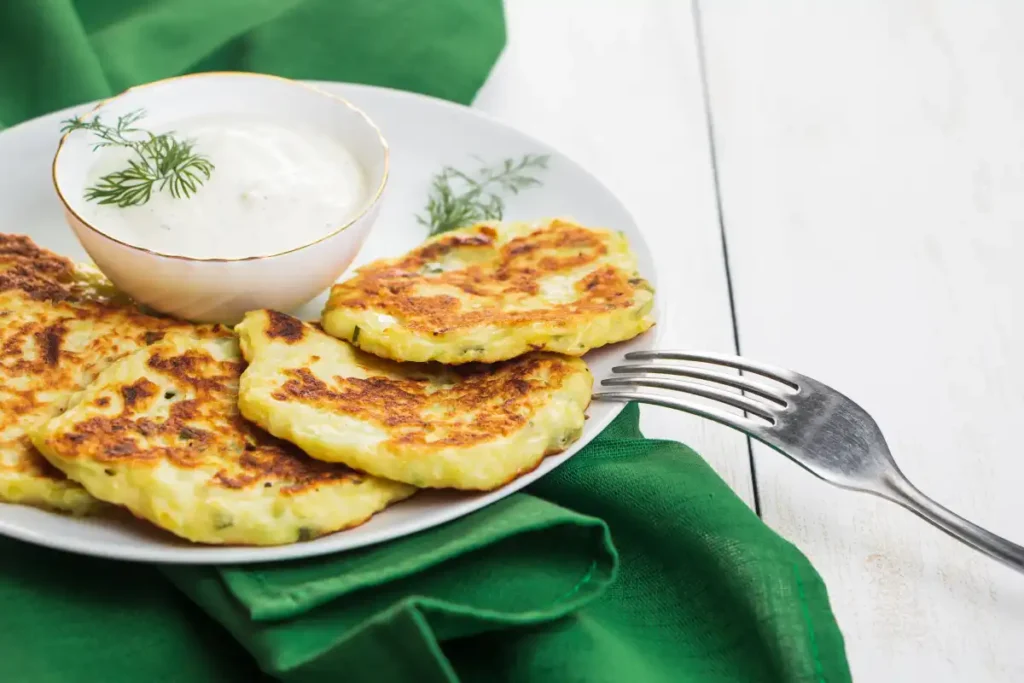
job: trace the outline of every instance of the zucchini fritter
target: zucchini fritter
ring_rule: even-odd
[[[85,391],[77,395],[68,410],[32,433],[33,442],[53,464],[84,485],[96,498],[127,507],[132,513],[189,540],[211,544],[274,545],[306,540],[362,523],[390,503],[412,494],[413,487],[356,472],[345,466],[314,461],[291,444],[275,438],[243,418],[237,409],[238,384],[244,365],[235,336],[228,334],[205,338],[192,333],[178,333],[126,357],[105,370]]]
[[[242,376],[239,405],[242,414],[279,437],[292,441],[316,459],[343,463],[376,475],[418,486],[491,490],[536,467],[546,455],[562,451],[580,437],[594,380],[582,359],[537,352],[498,364],[451,367],[434,364],[398,363],[369,355],[290,316],[270,311],[253,311],[236,327],[243,352],[250,365]]]
[[[436,361],[448,364],[502,361],[536,349],[580,356],[593,348],[634,337],[652,326],[653,289],[637,272],[636,260],[624,235],[608,230],[587,228],[561,219],[541,224],[481,224],[440,235],[399,258],[379,260],[359,269],[354,277],[334,286],[322,316],[323,330],[376,355],[402,361]]]
[[[63,410],[70,396],[87,385],[100,371],[118,357],[161,338],[167,330],[188,327],[174,321],[142,314],[95,269],[79,265],[41,248],[25,236],[0,234],[0,501],[34,505],[76,514],[87,514],[102,505],[40,456],[29,440],[28,430]]]

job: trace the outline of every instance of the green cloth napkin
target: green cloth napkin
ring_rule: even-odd
[[[169,681],[260,681],[257,666],[276,679],[295,683],[337,681],[414,682],[617,683],[849,682],[841,635],[830,612],[824,584],[806,558],[762,524],[696,453],[676,443],[643,439],[638,429],[638,409],[631,404],[593,444],[525,492],[447,525],[381,546],[313,560],[252,567],[145,567],[67,555],[6,540],[0,541],[0,667],[7,680],[30,683]],[[172,590],[171,584],[194,602],[195,608]]]
[[[168,567],[163,570],[170,580],[231,632],[253,654],[263,669],[289,681],[327,681],[342,672],[353,681],[458,681],[440,643],[520,626],[534,626],[568,615],[606,590],[616,570],[616,555],[605,523],[531,496],[517,495],[428,533],[362,551],[294,563],[253,568]]]
[[[112,95],[133,85],[193,71],[230,70],[256,71],[297,78],[358,82],[416,91],[466,103],[470,102],[505,43],[501,0],[0,0],[0,127],[68,106]]]
[[[820,576],[798,551],[765,527],[697,455],[679,444],[644,440],[638,430],[638,410],[630,405],[608,430],[573,459],[523,493],[448,525],[381,546],[325,558],[260,567],[158,568],[79,557],[0,538],[0,680],[17,683],[331,681],[444,681],[704,683],[747,681],[849,681],[843,646]],[[253,70],[295,77],[375,83],[469,102],[503,46],[504,28],[499,0],[1,0],[0,5],[0,126],[83,101],[104,97],[137,83],[195,70]]]
[[[297,564],[247,568],[165,568],[168,578],[246,646],[266,670],[287,681],[319,683],[343,672],[356,681],[640,682],[660,683],[764,681],[849,681],[841,635],[832,617],[821,578],[798,551],[763,525],[696,453],[676,443],[645,440],[638,430],[638,410],[633,404],[583,452],[522,494],[444,527],[384,547]],[[612,581],[615,553],[607,543],[606,526],[580,513],[604,519],[622,559],[617,578]]]

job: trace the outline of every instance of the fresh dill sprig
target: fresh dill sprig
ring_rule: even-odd
[[[140,109],[118,117],[115,126],[104,124],[97,115],[91,119],[66,119],[61,130],[65,133],[80,130],[90,131],[99,139],[93,146],[93,151],[107,147],[121,147],[129,149],[135,154],[128,162],[127,168],[102,176],[96,184],[85,190],[85,199],[103,204],[114,204],[120,207],[139,206],[148,202],[154,191],[169,191],[173,198],[189,198],[210,176],[215,167],[208,158],[195,152],[193,141],[175,138],[173,131],[158,135],[134,126],[145,115],[145,111]]]
[[[473,173],[466,173],[447,165],[433,178],[425,215],[417,216],[417,221],[428,227],[430,236],[439,234],[480,221],[499,220],[503,217],[505,203],[501,193],[515,194],[543,184],[536,176],[536,171],[547,169],[549,155],[528,154],[519,159],[505,159],[500,165],[491,167],[484,165]]]

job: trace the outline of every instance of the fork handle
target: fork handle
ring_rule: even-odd
[[[889,486],[886,497],[909,510],[953,537],[1018,571],[1024,573],[1024,548],[981,527],[961,517],[934,501],[911,484],[906,478],[900,475],[888,477]]]

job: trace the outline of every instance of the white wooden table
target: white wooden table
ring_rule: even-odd
[[[475,105],[555,145],[594,171],[630,207],[658,257],[661,297],[669,301],[665,346],[734,352],[816,376],[859,401],[879,421],[903,470],[923,491],[997,533],[1024,543],[1024,453],[1015,435],[1024,420],[1024,19],[1024,2],[967,0],[774,0],[507,0],[509,46]],[[648,435],[684,441],[699,450],[765,521],[809,555],[827,582],[857,681],[1024,682],[1024,578],[977,554],[890,503],[830,487],[769,450],[721,426],[646,406],[642,424]]]

